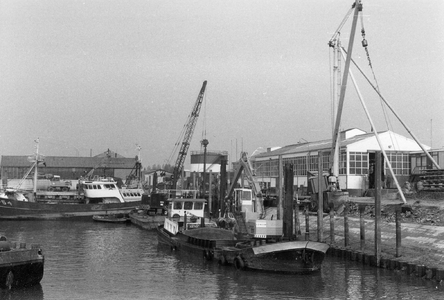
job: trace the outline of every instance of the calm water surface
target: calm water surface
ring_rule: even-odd
[[[285,275],[238,271],[231,267],[221,267],[214,263],[209,263],[199,258],[188,257],[170,251],[168,247],[158,246],[156,233],[142,230],[132,225],[96,223],[92,221],[0,221],[0,234],[5,235],[12,241],[41,244],[45,255],[45,273],[41,284],[35,287],[11,291],[0,291],[0,299],[138,299],[386,299],[444,299],[444,287],[434,282],[407,276],[391,271],[364,266],[360,264],[330,257],[325,261],[322,271],[311,275]]]

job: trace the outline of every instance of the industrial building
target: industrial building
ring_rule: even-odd
[[[94,175],[119,178],[124,181],[134,168],[136,162],[135,158],[126,158],[109,150],[93,157],[52,156],[45,156],[43,162],[39,163],[38,168],[38,174],[42,176],[48,174],[59,175],[62,179],[76,180],[80,177],[85,175],[94,168]],[[3,186],[6,186],[8,180],[15,179],[20,179],[24,177],[32,165],[29,156],[2,156],[0,164],[0,172]]]
[[[275,150],[270,149],[251,158],[258,180],[266,187],[276,187],[280,158],[283,165],[289,163],[293,164],[294,172],[294,185],[298,187],[302,185],[306,187],[308,183],[307,172],[318,172],[319,155],[322,155],[322,169],[329,173],[330,163],[330,156],[332,144],[331,139],[313,142],[299,143],[282,147]],[[364,191],[369,187],[368,175],[370,166],[375,160],[375,151],[381,151],[374,132],[370,133],[354,128],[340,132],[339,179],[340,188],[348,191],[350,195],[362,196]],[[397,180],[401,185],[407,181],[414,170],[432,167],[425,155],[419,146],[414,140],[395,133],[391,131],[385,131],[378,134],[380,140],[383,145]],[[444,162],[444,153],[442,149],[430,152],[435,161],[443,168]],[[387,163],[385,162],[384,172],[386,176],[387,187],[395,187],[390,177]],[[422,145],[426,149],[430,151],[430,147]]]

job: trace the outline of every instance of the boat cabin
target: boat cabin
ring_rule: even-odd
[[[185,213],[189,216],[193,215],[199,218],[204,217],[204,212],[206,201],[205,199],[201,199],[179,198],[169,198],[168,201],[168,216],[173,217],[184,217]]]
[[[234,189],[234,207],[236,211],[241,211],[245,212],[247,211],[252,212],[256,212],[256,202],[253,196],[253,192],[251,189],[241,188],[238,188]]]

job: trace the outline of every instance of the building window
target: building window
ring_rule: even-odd
[[[350,163],[349,169],[350,175],[363,175],[368,174],[368,170],[369,166],[368,161],[368,153],[366,152],[350,152],[349,155],[349,165]],[[342,157],[342,152],[341,155]]]
[[[347,155],[346,151],[341,151],[339,158],[339,174],[344,175],[348,174],[347,173]]]
[[[308,156],[308,171],[318,171],[318,156],[316,155],[312,155]]]
[[[307,175],[307,161],[305,156],[301,157],[297,157],[295,158],[294,171],[295,175],[303,175],[303,176]]]
[[[395,175],[409,175],[410,169],[409,153],[398,152],[386,152],[387,156]],[[388,165],[387,168],[388,170]]]

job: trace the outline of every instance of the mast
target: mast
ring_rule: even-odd
[[[351,58],[352,53],[355,34],[357,25],[358,15],[361,10],[362,12],[362,5],[360,0],[356,0],[354,4],[354,13],[351,31],[348,47],[347,55],[345,63],[344,71],[341,83],[341,87],[339,100],[337,114],[335,122],[335,127],[333,132],[330,165],[335,159],[335,154],[339,138],[339,128],[340,126],[343,107],[348,78]]]

